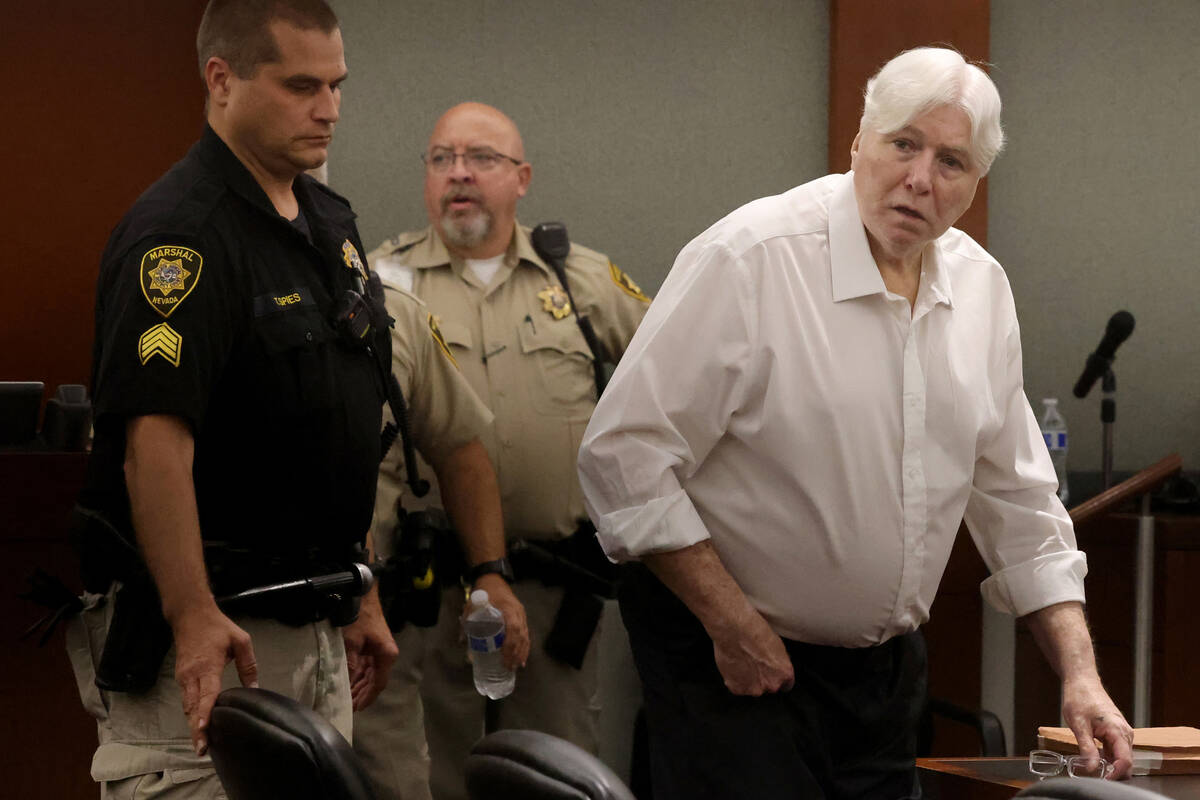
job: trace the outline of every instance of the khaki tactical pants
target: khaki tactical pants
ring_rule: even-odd
[[[85,609],[68,626],[66,642],[83,705],[97,721],[99,745],[92,762],[91,775],[101,786],[101,799],[223,800],[227,799],[209,757],[197,757],[193,751],[178,684],[174,678],[175,652],[173,646],[164,660],[156,685],[144,695],[102,691],[93,683],[111,616],[111,590],[109,596],[88,595]],[[342,633],[325,621],[296,628],[268,619],[237,617],[234,621],[250,634],[257,662],[259,686],[294,698],[328,719],[348,740],[351,734],[352,710]],[[232,662],[223,675],[222,688],[241,685]]]
[[[437,625],[430,629],[408,625],[395,637],[401,652],[387,687],[371,707],[354,715],[355,747],[375,783],[380,797],[389,800],[466,800],[464,765],[471,746],[484,734],[485,699],[476,692],[460,621],[465,600],[463,589],[455,587],[444,590]],[[547,587],[536,581],[522,581],[513,586],[518,599],[524,604],[533,640],[526,668],[518,671],[514,693],[500,702],[499,727],[538,730],[566,739],[594,754],[599,746],[598,648],[601,632],[596,628],[581,671],[546,656],[543,645],[561,601],[562,587]]]

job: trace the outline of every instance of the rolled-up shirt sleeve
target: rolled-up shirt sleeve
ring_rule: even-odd
[[[1072,522],[1056,493],[1056,476],[1036,420],[1023,391],[1020,335],[1014,318],[996,373],[996,411],[1001,417],[1000,429],[981,446],[964,518],[979,551],[992,574],[981,585],[981,593],[993,607],[1019,617],[1060,602],[1085,600],[1083,581],[1087,571],[1086,556],[1077,549]]]
[[[585,503],[605,552],[615,561],[632,560],[647,554],[681,549],[709,538],[709,532],[684,487],[723,435],[742,400],[758,327],[754,315],[749,313],[753,291],[744,263],[719,244],[696,241],[681,252],[596,407],[583,438],[578,464]]]

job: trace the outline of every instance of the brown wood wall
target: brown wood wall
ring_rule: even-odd
[[[196,63],[194,37],[204,0],[43,0],[27,3],[6,3],[0,30],[0,72],[7,77],[5,119],[0,135],[5,157],[1,215],[0,380],[44,380],[50,393],[60,383],[88,383],[90,370],[94,291],[99,258],[111,228],[140,193],[186,151],[203,127],[203,90]],[[88,774],[96,739],[95,726],[80,705],[66,657],[61,627],[43,649],[16,639],[42,612],[18,596],[36,564],[69,580],[77,572],[65,535],[67,516],[84,474],[82,454],[8,454],[0,454],[0,641],[0,708],[5,709],[0,738],[6,797],[71,799],[94,798],[100,793]]]
[[[196,63],[194,39],[204,0],[44,0],[40,2],[5,4],[0,69],[8,79],[3,130],[5,189],[0,200],[3,288],[0,294],[0,380],[45,380],[48,392],[61,383],[87,383],[89,378],[95,280],[100,256],[109,233],[133,200],[195,141],[203,125],[203,90]]]

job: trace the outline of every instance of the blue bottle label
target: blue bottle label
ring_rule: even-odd
[[[1065,450],[1068,446],[1068,436],[1067,432],[1043,432],[1043,438],[1046,445],[1049,450]]]
[[[486,637],[480,637],[468,636],[468,645],[470,650],[475,652],[486,653],[494,652],[502,648],[505,638],[505,632],[503,630],[494,636]]]

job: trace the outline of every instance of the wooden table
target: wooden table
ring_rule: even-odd
[[[917,761],[923,790],[929,800],[1006,800],[1036,781],[1029,772],[1027,758],[924,758]],[[1162,775],[1158,776],[1140,776],[1129,779],[1129,784],[1178,800],[1200,800],[1200,775]]]

